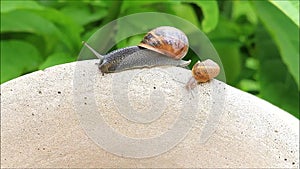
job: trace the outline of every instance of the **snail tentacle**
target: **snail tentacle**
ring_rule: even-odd
[[[82,41],[82,43],[96,56],[99,60],[100,58],[100,63],[104,58],[104,56],[99,54],[99,53],[86,43],[87,42]]]

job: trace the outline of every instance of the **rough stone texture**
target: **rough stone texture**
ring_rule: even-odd
[[[187,82],[191,75],[190,71],[182,68],[170,67],[131,70],[102,76],[95,65],[96,60],[90,60],[56,66],[45,70],[32,73],[10,81],[1,85],[1,167],[26,167],[42,168],[67,167],[78,168],[87,167],[91,168],[108,167],[175,167],[180,168],[185,167],[220,168],[229,167],[236,168],[240,167],[247,168],[259,167],[276,168],[290,168],[299,166],[299,121],[287,113],[265,101],[229,86],[217,80],[199,85],[192,91],[186,91],[182,82]],[[131,138],[153,138],[158,137],[171,130],[177,125],[176,121],[183,121],[178,131],[170,135],[181,137],[184,128],[193,123],[192,128],[177,142],[175,147],[168,149],[167,140],[157,143],[161,144],[161,150],[166,149],[164,153],[159,153],[155,156],[144,158],[129,158],[126,154],[146,154],[158,148],[150,145],[142,147],[138,152],[130,152],[131,145],[126,143],[118,145],[106,131],[101,129],[102,125],[99,121],[101,118],[116,132]],[[101,143],[116,149],[112,151],[118,151],[122,154],[116,155],[101,148]],[[99,143],[95,137],[104,134],[107,142]],[[129,110],[136,116],[128,117],[121,112]],[[135,118],[137,122],[129,121]],[[90,128],[84,130],[83,126]],[[138,111],[142,114],[134,114]],[[93,116],[98,114],[100,118]]]

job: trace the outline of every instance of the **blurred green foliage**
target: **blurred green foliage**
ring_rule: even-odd
[[[248,92],[258,96],[278,106],[299,118],[299,1],[220,1],[213,0],[205,1],[187,0],[158,2],[160,1],[95,1],[91,0],[77,1],[60,0],[56,1],[43,0],[31,1],[1,0],[1,83],[33,71],[43,69],[55,65],[75,61],[80,50],[82,40],[86,40],[99,28],[113,20],[126,15],[141,12],[163,12],[178,16],[189,21],[206,33],[220,55],[226,74],[227,83]],[[137,43],[137,39],[133,38],[129,40],[120,42],[115,48],[131,45]]]

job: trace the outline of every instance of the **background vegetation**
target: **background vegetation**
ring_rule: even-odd
[[[167,1],[163,3],[156,1],[96,1],[88,0],[82,1],[78,0],[74,1],[62,0],[55,1],[45,0],[29,1],[1,0],[1,83],[33,71],[43,69],[58,64],[75,61],[81,48],[81,41],[86,40],[100,27],[117,18],[130,14],[141,12],[162,12],[176,15],[189,21],[206,33],[217,50],[223,63],[226,74],[227,83],[264,99],[278,106],[299,118],[299,0],[291,1],[220,1],[215,0],[203,1]],[[123,41],[114,48],[128,46],[129,41]]]

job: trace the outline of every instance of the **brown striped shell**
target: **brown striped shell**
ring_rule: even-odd
[[[176,28],[168,26],[163,26],[156,28],[147,33],[139,45],[141,47],[143,47],[157,52],[168,56],[177,60],[182,59],[186,54],[188,50],[189,46],[188,39],[186,35],[180,30]]]
[[[209,59],[206,60],[202,62],[199,61],[193,66],[192,71],[193,76],[190,78],[186,85],[186,88],[189,90],[194,89],[197,85],[199,83],[203,83],[207,82],[217,76],[219,75],[220,69],[219,65],[213,61]]]
[[[218,64],[213,61],[209,59],[206,60],[202,62],[198,61],[193,67],[192,70],[193,76],[197,82],[201,82],[200,83],[209,81],[210,80],[217,76],[218,76],[219,72],[220,72],[220,68]]]

